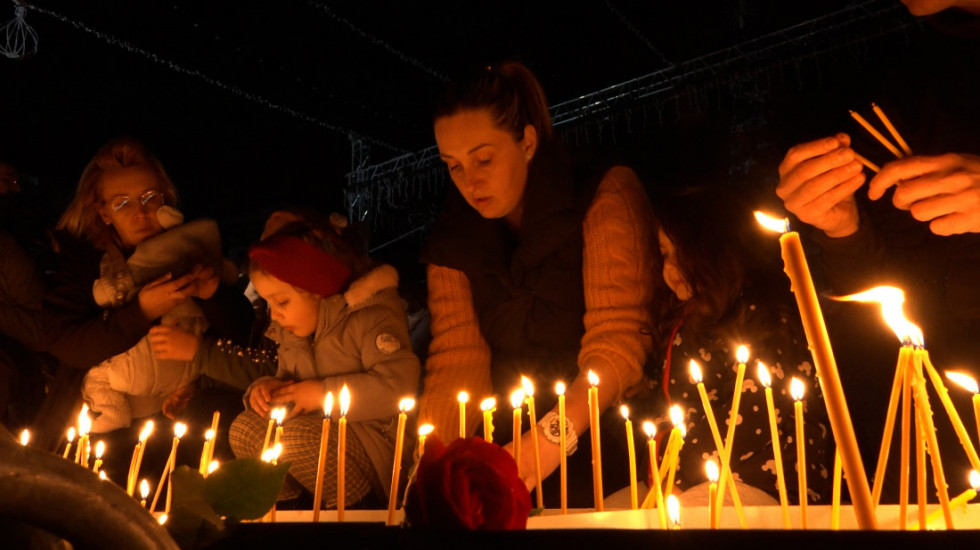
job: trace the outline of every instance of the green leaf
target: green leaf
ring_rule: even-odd
[[[260,518],[268,512],[277,499],[289,468],[289,462],[273,465],[254,458],[241,458],[224,463],[203,481],[203,498],[217,514],[235,520]]]
[[[534,508],[529,511],[529,517],[534,517],[542,514],[545,509],[546,508]]]
[[[172,474],[171,481],[173,488],[173,496],[171,502],[171,509],[175,512],[179,511],[208,522],[219,528],[222,526],[222,520],[209,502],[205,499],[206,483],[200,472],[185,465],[177,468]]]

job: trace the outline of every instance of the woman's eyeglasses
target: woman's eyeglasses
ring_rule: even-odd
[[[153,210],[163,205],[164,201],[164,196],[159,192],[155,190],[148,190],[142,194],[135,200],[127,196],[123,196],[115,197],[109,204],[112,211],[118,214],[130,214],[135,213],[137,206],[137,202],[144,210]]]

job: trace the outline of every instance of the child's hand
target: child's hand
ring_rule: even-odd
[[[267,416],[270,409],[273,405],[273,392],[285,386],[292,385],[293,381],[270,378],[258,383],[253,386],[249,395],[249,403],[252,409],[258,414],[263,417]],[[274,403],[280,403],[277,399]]]
[[[196,392],[196,384],[192,382],[177,389],[174,393],[167,397],[161,407],[165,416],[172,419],[178,419],[188,405],[190,400]]]
[[[272,392],[272,397],[275,402],[293,402],[294,406],[288,413],[288,417],[292,417],[302,413],[315,411],[319,410],[322,411],[324,398],[324,393],[321,381],[316,379],[310,379],[279,388]]]
[[[159,325],[150,328],[148,337],[151,350],[157,359],[166,359],[182,361],[189,361],[193,360],[200,345],[200,338],[194,334],[173,326]]]
[[[220,276],[212,267],[203,267],[199,264],[192,272],[195,279],[196,287],[193,296],[206,300],[212,297],[218,289],[220,281]]]

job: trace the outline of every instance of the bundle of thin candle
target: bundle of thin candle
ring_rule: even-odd
[[[890,141],[861,115],[853,110],[849,111],[852,118],[856,121],[874,138],[893,154],[897,158],[903,158],[912,155],[912,151],[907,143],[881,108],[872,102],[872,109],[889,133],[894,139],[897,145]],[[859,154],[855,153],[856,159],[869,169],[875,172],[879,172],[881,168]]]

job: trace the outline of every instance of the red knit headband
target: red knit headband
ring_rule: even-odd
[[[296,237],[287,235],[276,235],[253,245],[249,250],[249,259],[271,275],[290,285],[324,297],[335,295],[344,289],[352,273],[349,267],[325,250]]]

